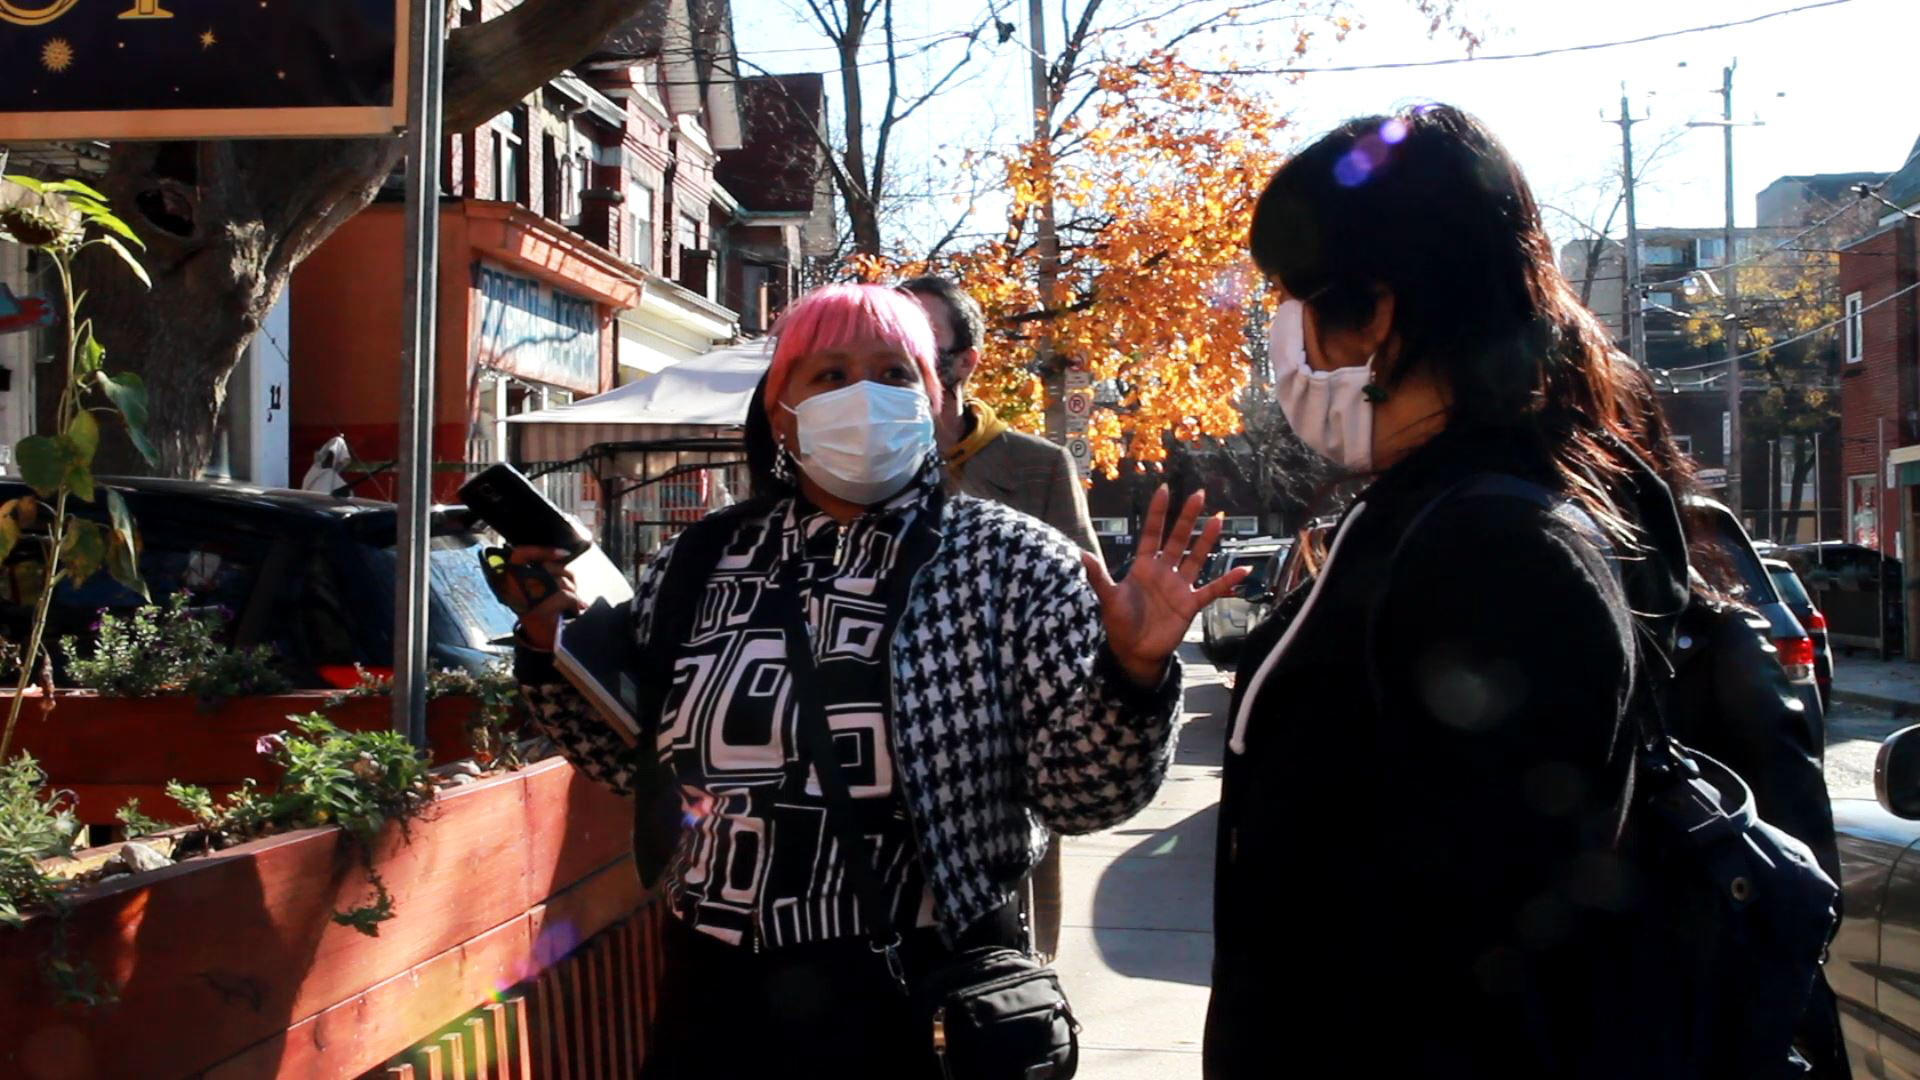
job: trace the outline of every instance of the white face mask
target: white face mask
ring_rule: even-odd
[[[1341,467],[1357,473],[1371,472],[1374,405],[1369,395],[1373,379],[1371,357],[1366,365],[1318,372],[1309,366],[1305,344],[1304,304],[1294,299],[1279,305],[1270,324],[1270,356],[1278,402],[1294,431],[1308,447]]]
[[[815,396],[795,406],[782,405],[795,417],[798,446],[797,461],[809,478],[833,495],[859,505],[871,505],[883,501],[907,487],[934,447],[935,435],[929,400],[920,389],[891,386],[868,380]]]

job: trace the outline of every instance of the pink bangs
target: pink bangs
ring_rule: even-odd
[[[825,285],[805,295],[781,316],[772,332],[776,342],[763,401],[770,412],[775,408],[794,360],[814,353],[861,341],[880,340],[900,348],[917,362],[933,412],[940,411],[943,394],[934,367],[936,349],[931,327],[918,301],[887,286],[863,285]]]

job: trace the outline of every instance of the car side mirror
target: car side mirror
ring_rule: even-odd
[[[1895,732],[1883,742],[1876,759],[1874,780],[1877,799],[1886,810],[1898,817],[1909,820],[1920,820],[1920,724]]]
[[[1236,589],[1236,594],[1240,599],[1250,602],[1260,602],[1268,597],[1270,588],[1266,580],[1258,575],[1253,575],[1242,581]]]

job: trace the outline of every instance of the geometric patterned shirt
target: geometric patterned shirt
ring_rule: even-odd
[[[933,925],[911,827],[895,778],[887,644],[904,605],[905,590],[892,581],[903,537],[925,498],[918,486],[844,526],[798,499],[767,523],[777,528],[740,528],[705,586],[688,638],[676,651],[679,677],[665,704],[659,750],[679,780],[689,826],[685,859],[668,888],[675,913],[689,926],[734,944],[770,949],[866,934],[858,892],[852,886],[816,775],[805,759],[788,673],[781,592],[797,586],[803,595],[828,725],[894,926]]]

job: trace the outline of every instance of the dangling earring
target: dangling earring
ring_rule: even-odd
[[[771,470],[774,479],[783,485],[790,487],[796,486],[796,480],[793,461],[790,453],[783,444],[777,444],[775,457],[772,463]]]
[[[1377,406],[1389,400],[1387,390],[1371,379],[1363,388],[1362,393],[1364,398],[1369,404]],[[1373,374],[1373,366],[1377,357],[1377,353],[1369,356],[1366,367],[1370,375]]]

